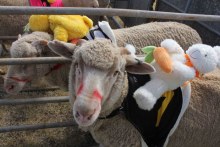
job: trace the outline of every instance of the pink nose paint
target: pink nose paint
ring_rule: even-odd
[[[82,93],[83,87],[85,85],[81,84],[77,92],[77,95],[80,95]]]
[[[93,93],[92,98],[96,98],[100,100],[101,101],[102,100],[102,96],[98,90],[97,89],[93,91]],[[77,96],[81,94],[83,90],[84,85],[82,83],[79,87],[79,89],[77,91]]]
[[[93,98],[96,98],[100,100],[101,101],[102,100],[102,96],[98,90],[96,90],[98,89],[94,90],[93,94]]]

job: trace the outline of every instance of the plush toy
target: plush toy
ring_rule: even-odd
[[[29,0],[30,4],[30,6],[38,6],[43,7],[41,6],[46,7],[44,6],[49,7],[63,7],[63,3],[62,0]]]
[[[152,64],[155,68],[157,72],[150,74],[151,80],[143,86],[137,89],[134,93],[134,97],[138,105],[142,109],[147,110],[151,110],[156,102],[162,95],[165,91],[173,90],[181,86],[186,82],[198,76],[212,71],[216,69],[217,67],[220,68],[220,46],[212,47],[208,45],[202,44],[196,44],[189,47],[185,55],[184,51],[177,42],[171,39],[167,39],[161,42],[161,47],[154,47],[152,46],[144,48],[143,51],[148,53],[145,59],[150,63],[152,60]],[[154,58],[153,62],[151,56],[155,57]]]
[[[88,33],[90,28],[92,28],[93,24],[93,21],[86,16],[76,15],[32,15],[29,19],[29,26],[30,30],[35,31],[41,31],[48,32],[52,31],[54,35],[54,39],[55,39],[66,42],[69,41],[71,41],[75,39],[79,39],[84,37]]]

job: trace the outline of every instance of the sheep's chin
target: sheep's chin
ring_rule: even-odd
[[[92,125],[97,119],[100,113],[101,109],[101,105],[99,105],[99,106],[95,111],[95,112],[92,116],[90,120],[84,121],[77,119],[74,114],[75,114],[76,110],[75,111],[73,107],[73,115],[76,122],[79,126],[83,127],[87,127]]]

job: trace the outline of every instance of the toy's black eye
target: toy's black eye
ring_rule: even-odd
[[[209,55],[205,54],[205,58],[206,57]]]

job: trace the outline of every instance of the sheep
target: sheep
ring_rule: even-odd
[[[59,85],[63,90],[67,89],[68,78],[67,77],[69,70],[68,71],[69,65],[70,64],[48,64],[42,65],[44,64],[35,65],[37,64],[33,64],[31,65],[10,65],[4,79],[4,89],[5,89],[7,93],[13,94],[17,94],[18,92],[22,90],[27,83],[40,78],[45,77],[49,84],[54,85]],[[19,39],[12,43],[12,45],[10,49],[10,54],[12,58],[16,58],[35,57],[39,56],[41,57],[58,56],[52,52],[47,46],[47,41],[53,40],[53,36],[45,32],[33,32],[33,33],[25,35],[19,37]]]
[[[29,15],[21,15],[17,16],[13,15],[1,15],[0,18],[0,27],[2,28],[6,28],[0,30],[0,35],[9,36],[15,36],[22,33],[23,32],[23,28],[28,22]],[[96,0],[63,0],[64,7],[99,7],[99,2]],[[29,0],[21,0],[17,1],[11,0],[1,0],[0,2],[0,6],[29,6]],[[105,7],[104,5],[101,6]],[[99,0],[101,1],[103,0]]]
[[[174,22],[152,22],[154,23],[149,23],[127,28],[113,30],[117,41],[118,46],[123,46],[128,43],[133,44],[137,49],[137,54],[141,54],[139,49],[147,45],[155,44],[159,44],[161,40],[166,39],[167,37],[171,38],[175,40],[179,40],[180,44],[185,48],[189,47],[189,45],[196,43],[200,43],[201,39],[196,31],[189,27],[183,24]],[[28,78],[30,82],[30,76],[29,76],[31,72],[27,72],[20,66],[10,66],[5,77],[4,85],[4,89],[9,93],[13,94],[17,93],[22,90],[26,82],[20,82],[7,77],[16,77],[20,79]],[[33,48],[31,46],[34,36],[39,33],[35,32],[33,37],[31,34],[28,37],[27,34],[23,40],[21,38],[14,42],[10,50],[11,54],[11,57],[21,58],[26,56],[31,57],[35,56],[31,53],[37,50]],[[50,74],[46,76],[50,83],[54,85],[60,85],[66,91],[68,83],[67,72],[69,67],[67,65],[59,69],[55,70]],[[34,72],[31,79],[36,79],[36,77],[44,77],[44,74]],[[43,42],[48,41],[48,39],[40,38],[38,34],[36,40],[40,40],[35,43],[36,45],[43,41]],[[36,71],[46,71],[50,70],[48,66],[52,67],[55,65],[50,65],[46,65],[48,68],[47,70],[42,65],[42,69]],[[27,54],[25,56],[21,54],[13,55],[12,52],[21,52],[21,51]],[[39,56],[45,57],[49,55],[43,52]],[[17,75],[18,72],[23,72],[22,76]],[[58,80],[57,76],[58,77],[62,77],[62,80]],[[59,72],[61,70],[66,72]],[[26,67],[30,67],[27,64]],[[43,35],[49,36],[47,34]],[[27,45],[28,43],[29,41],[29,45]],[[24,42],[25,46],[23,44]],[[18,46],[23,46],[21,47]],[[32,50],[34,51],[29,51]]]
[[[96,142],[106,147],[119,146],[131,146],[138,147],[144,144],[139,133],[132,124],[128,121],[123,113],[119,113],[115,115],[111,116],[114,111],[121,107],[124,99],[129,92],[130,89],[128,83],[130,74],[125,71],[148,73],[152,72],[152,69],[147,65],[137,60],[124,48],[120,48],[113,44],[109,40],[103,39],[96,39],[92,41],[84,41],[80,46],[70,45],[67,46],[66,43],[55,41],[51,41],[47,44],[54,52],[67,58],[72,60],[72,63],[69,76],[69,85],[70,101],[75,121],[77,122],[80,128],[91,133]],[[219,89],[220,85],[219,79],[219,71],[217,71],[218,74],[208,75],[204,77],[204,80],[192,80],[192,94],[190,104],[186,112],[181,121],[177,119],[177,124],[180,123],[179,126],[175,132],[175,128],[171,130],[171,134],[167,136],[171,140],[164,143],[158,146],[178,146],[198,146],[202,147],[211,146],[220,146],[220,141],[219,137],[220,133],[220,119],[219,115],[220,109],[219,105],[220,99],[220,93]],[[183,101],[187,96],[189,99],[190,84],[182,91],[186,90]],[[175,133],[170,137],[169,137],[173,132]],[[137,120],[141,122],[142,120]]]

